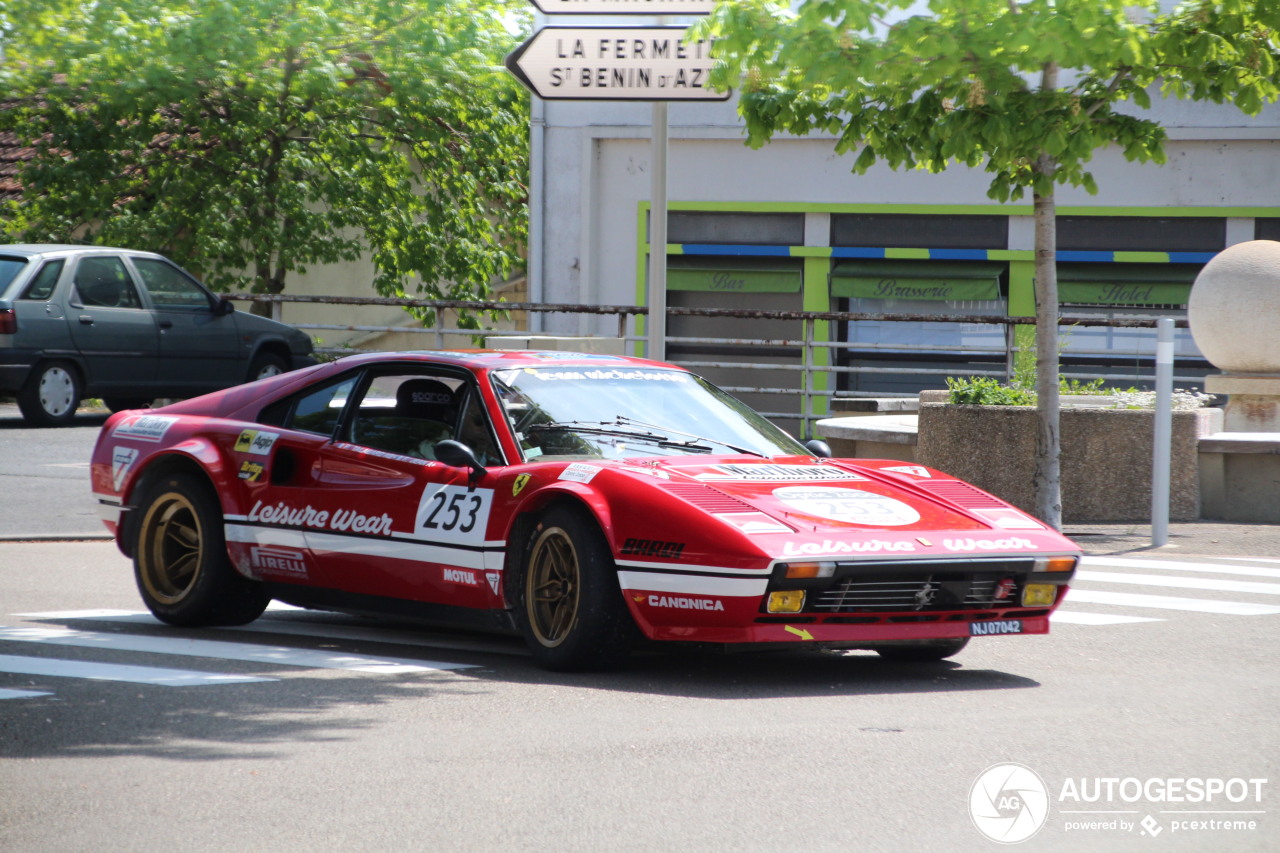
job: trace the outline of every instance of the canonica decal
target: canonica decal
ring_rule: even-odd
[[[177,420],[176,418],[156,415],[142,415],[127,418],[120,424],[115,427],[112,433],[113,437],[152,442],[161,442],[168,430]]]
[[[916,510],[904,502],[874,493],[850,488],[800,486],[774,489],[773,496],[790,508],[805,514],[844,523],[882,527],[904,526],[914,524],[920,520],[920,515]]]
[[[118,446],[112,449],[112,470],[113,488],[118,492],[120,491],[129,471],[139,456],[138,448]]]
[[[481,544],[485,539],[494,493],[492,489],[473,489],[463,486],[429,483],[423,492],[415,518],[413,538],[438,542],[462,544]]]
[[[268,455],[278,437],[278,433],[269,432],[251,429],[246,429],[240,433],[234,446],[234,451],[256,455]]]
[[[834,467],[820,465],[808,466],[760,463],[745,463],[743,464],[726,464],[711,466],[693,475],[695,479],[707,481],[853,481],[866,480],[863,476]]]

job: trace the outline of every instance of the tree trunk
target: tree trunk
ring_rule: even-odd
[[[1059,531],[1062,519],[1059,416],[1060,404],[1059,394],[1058,335],[1059,304],[1056,271],[1056,224],[1055,197],[1051,189],[1048,195],[1034,193],[1036,334],[1036,385],[1038,422],[1035,465],[1033,477],[1036,516]],[[1042,155],[1036,168],[1052,169],[1051,159]]]

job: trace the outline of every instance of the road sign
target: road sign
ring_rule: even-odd
[[[710,41],[698,40],[684,43],[685,27],[548,27],[541,29],[506,58],[506,68],[539,97],[549,100],[721,101],[729,98],[729,93],[706,89],[712,64]]]
[[[650,15],[702,15],[712,13],[716,0],[532,0],[533,4],[545,14],[581,14],[585,15],[612,14]]]

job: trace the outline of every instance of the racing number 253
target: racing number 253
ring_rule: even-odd
[[[462,533],[469,533],[475,526],[479,511],[483,504],[482,498],[474,494],[454,493],[448,496],[443,492],[438,492],[430,497],[431,503],[421,526],[426,529],[451,531],[456,530]],[[439,518],[443,510],[443,518]]]

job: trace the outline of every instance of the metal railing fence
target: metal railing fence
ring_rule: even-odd
[[[983,376],[1006,380],[1013,378],[1021,349],[1015,343],[1014,327],[1035,325],[1035,318],[971,315],[785,311],[731,308],[667,307],[667,315],[718,318],[724,321],[761,320],[798,321],[803,332],[799,338],[667,336],[668,347],[741,351],[748,360],[736,361],[669,358],[670,362],[697,371],[724,368],[798,375],[795,387],[720,385],[733,394],[775,395],[798,400],[792,411],[760,411],[768,418],[800,421],[802,435],[810,436],[813,422],[829,415],[831,401],[838,398],[905,396],[888,393],[837,390],[841,374],[920,376],[938,376],[938,387],[946,376]],[[489,311],[616,317],[618,338],[641,351],[648,339],[636,331],[636,319],[648,315],[648,307],[371,297],[235,293],[229,299],[272,304],[272,315],[279,320],[283,303],[343,306],[391,306],[429,309],[435,312],[435,324],[426,327],[315,323],[291,323],[300,330],[407,334],[428,336],[434,349],[474,345],[477,338],[506,336],[529,337],[530,331],[460,329],[447,321],[447,311]],[[816,324],[866,321],[966,324],[1003,326],[1004,347],[963,345],[883,344],[817,339]],[[991,360],[991,368],[932,368],[917,366],[851,366],[839,364],[841,354],[927,355],[941,352]],[[1156,329],[1158,318],[1122,318],[1061,314],[1059,326]],[[1108,372],[1062,371],[1062,377],[1086,382],[1100,378],[1108,382],[1149,382],[1153,379],[1155,351],[1153,343],[1150,372]],[[800,360],[750,360],[763,349],[800,351]],[[321,355],[342,355],[380,350],[376,347],[316,347]],[[1174,375],[1179,387],[1201,387],[1204,378],[1197,375]],[[1102,350],[1073,350],[1071,356],[1116,357],[1117,352]],[[1187,328],[1186,319],[1176,319],[1175,326]],[[1126,357],[1146,358],[1146,354],[1122,353]],[[818,381],[819,374],[836,381]]]

